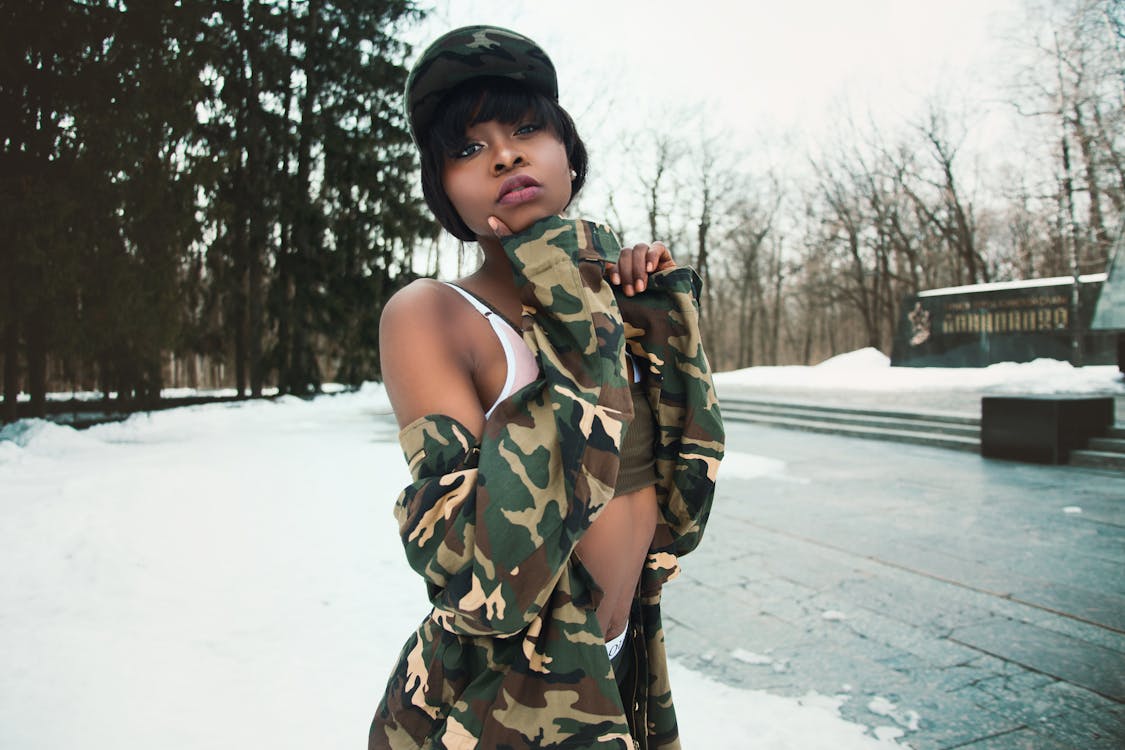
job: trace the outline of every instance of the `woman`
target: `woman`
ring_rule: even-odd
[[[455,237],[479,242],[485,258],[479,270],[453,284],[421,279],[396,294],[383,313],[380,335],[384,378],[415,480],[395,506],[409,562],[427,581],[434,609],[406,645],[372,725],[370,748],[464,747],[679,747],[665,668],[659,609],[660,586],[676,571],[676,556],[695,547],[705,522],[722,449],[722,428],[695,317],[699,281],[658,243],[621,250],[604,226],[560,217],[586,179],[586,151],[569,116],[558,104],[555,70],[542,50],[526,37],[496,27],[470,27],[447,33],[423,53],[408,79],[406,98],[411,130],[421,153],[424,195],[435,216]]]

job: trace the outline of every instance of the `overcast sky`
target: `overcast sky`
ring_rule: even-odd
[[[712,0],[647,0],[638,3],[609,0],[569,0],[565,3],[529,3],[489,0],[439,0],[424,27],[414,31],[422,45],[449,28],[474,23],[500,24],[531,36],[545,48],[558,68],[563,104],[581,112],[595,91],[606,89],[626,111],[651,116],[660,106],[703,105],[734,129],[755,129],[815,123],[844,100],[882,112],[909,111],[917,99],[945,87],[977,84],[997,63],[1001,35],[1010,32],[1021,14],[1019,0],[814,0],[719,2]]]
[[[561,102],[573,113],[593,155],[591,190],[599,190],[599,167],[611,166],[615,140],[624,131],[697,118],[709,132],[730,136],[731,153],[804,163],[810,144],[824,143],[840,131],[840,121],[847,113],[891,131],[917,115],[934,96],[966,111],[971,120],[996,109],[1007,38],[1018,32],[1022,0],[747,0],[739,2],[708,0],[647,0],[643,2],[604,0],[569,0],[565,3],[525,3],[512,0],[435,0],[428,21],[408,33],[418,52],[441,33],[457,26],[480,23],[505,26],[530,36],[542,45],[559,70]],[[998,129],[975,122],[976,137]]]

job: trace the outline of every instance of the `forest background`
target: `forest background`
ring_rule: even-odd
[[[317,392],[325,382],[356,384],[378,378],[378,317],[390,294],[419,275],[453,275],[473,263],[473,249],[443,239],[419,198],[417,163],[401,112],[401,92],[427,10],[410,1],[361,0],[0,0],[0,331],[4,419],[12,418],[21,392],[41,414],[48,391],[98,391],[123,402],[150,403],[169,387],[233,388],[241,395]],[[606,175],[591,184],[574,209],[584,216],[605,217],[627,241],[664,240],[704,277],[703,326],[717,370],[764,364],[807,364],[866,345],[889,351],[903,296],[920,290],[981,282],[1102,272],[1125,219],[1125,8],[1120,0],[1026,1],[1002,40],[1006,64],[979,71],[1003,94],[985,105],[936,85],[922,108],[899,117],[843,106],[813,141],[764,136],[748,149],[710,119],[706,105],[681,97],[654,116],[615,110],[612,82],[568,102]]]

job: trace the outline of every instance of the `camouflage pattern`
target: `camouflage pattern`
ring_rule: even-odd
[[[723,448],[723,431],[710,373],[699,339],[697,313],[698,277],[687,267],[654,274],[644,294],[621,299],[603,278],[605,260],[615,260],[620,249],[611,232],[590,222],[551,217],[504,241],[522,297],[524,338],[541,362],[541,377],[502,402],[487,421],[479,442],[462,424],[444,415],[428,415],[405,427],[399,436],[414,479],[397,500],[395,511],[409,564],[424,577],[434,609],[404,646],[372,725],[368,748],[640,748],[666,750],[680,747],[666,665],[660,611],[661,586],[678,571],[677,557],[697,546],[706,523]],[[613,495],[622,435],[633,415],[625,348],[649,364],[648,394],[659,424],[656,452],[661,519],[643,572],[631,618],[635,669],[623,704],[595,613],[602,592],[571,551]]]
[[[411,133],[417,144],[419,132],[425,132],[440,102],[451,89],[464,82],[480,76],[504,77],[520,81],[555,100],[559,98],[557,80],[554,67],[547,55],[534,41],[516,32],[494,26],[467,26],[448,32],[430,45],[417,60],[408,76],[405,92],[406,111]]]

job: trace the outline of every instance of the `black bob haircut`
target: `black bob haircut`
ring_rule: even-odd
[[[571,201],[578,194],[585,182],[588,164],[587,151],[569,114],[555,101],[511,79],[496,77],[479,77],[466,82],[453,89],[440,104],[433,119],[420,135],[418,146],[420,153],[423,194],[426,202],[435,217],[444,228],[460,240],[475,241],[476,236],[457,213],[443,187],[442,176],[446,156],[464,147],[466,129],[478,123],[493,121],[512,124],[526,117],[552,132],[564,145],[570,166],[576,174],[571,183]]]

